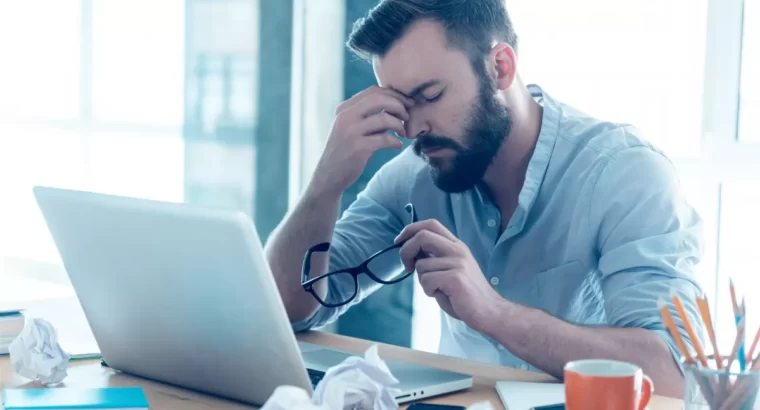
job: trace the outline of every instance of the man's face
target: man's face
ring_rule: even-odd
[[[434,181],[439,188],[448,192],[461,192],[471,188],[481,180],[511,129],[511,120],[507,108],[497,100],[495,84],[486,73],[484,65],[475,69],[468,56],[456,48],[447,46],[444,30],[439,23],[428,21],[421,21],[412,26],[394,45],[383,58],[374,60],[374,68],[380,85],[397,90],[416,101],[409,110],[410,118],[405,125],[407,136],[414,139],[414,152],[428,162]]]

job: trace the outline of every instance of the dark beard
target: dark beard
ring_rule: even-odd
[[[496,89],[489,77],[482,75],[480,79],[480,88],[477,101],[467,122],[463,133],[465,145],[460,144],[450,138],[434,135],[426,135],[416,139],[413,148],[417,155],[423,157],[421,153],[423,149],[434,148],[448,148],[456,152],[450,159],[426,158],[429,164],[429,170],[434,182],[438,188],[446,192],[455,193],[463,192],[470,189],[483,179],[484,175],[496,156],[501,146],[511,131],[512,121],[508,109],[498,102],[495,95]],[[450,163],[444,170],[444,163]]]

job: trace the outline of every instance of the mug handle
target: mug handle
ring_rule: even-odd
[[[650,377],[646,375],[643,375],[642,380],[642,386],[641,397],[640,397],[638,410],[644,410],[648,404],[650,400],[653,393],[653,383]]]

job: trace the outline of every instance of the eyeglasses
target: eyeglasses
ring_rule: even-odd
[[[302,286],[304,290],[310,293],[325,307],[338,307],[349,303],[355,298],[358,292],[358,278],[359,274],[365,274],[374,281],[384,285],[396,284],[411,276],[414,272],[407,272],[399,267],[401,262],[399,252],[404,242],[390,246],[373,254],[357,266],[326,273],[309,280],[312,255],[316,252],[327,252],[330,247],[329,241],[312,246],[306,253],[303,263],[302,272]],[[328,278],[347,284],[353,282],[353,292],[343,295],[342,300],[329,303],[321,298],[314,289],[315,283]],[[411,223],[418,222],[416,213],[412,204],[406,204],[405,209],[411,216]],[[398,269],[397,273],[388,277],[394,267]]]

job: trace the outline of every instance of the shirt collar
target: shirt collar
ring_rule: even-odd
[[[559,105],[546,93],[537,85],[531,84],[528,87],[534,99],[543,106],[542,122],[540,131],[533,154],[529,162],[524,183],[518,199],[519,206],[523,208],[526,213],[529,211],[535,201],[539,190],[544,180],[550,159],[552,155],[559,132],[560,126],[560,112]]]

